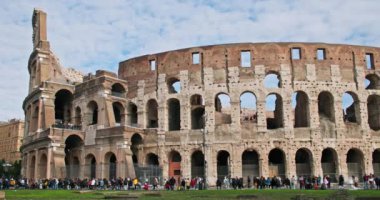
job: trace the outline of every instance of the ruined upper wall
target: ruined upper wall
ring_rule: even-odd
[[[226,81],[229,67],[240,67],[239,77],[241,82],[247,81],[253,78],[255,71],[255,66],[264,64],[266,73],[271,72],[279,72],[281,64],[290,64],[292,72],[292,80],[297,81],[301,81],[306,80],[307,65],[311,64],[315,64],[315,79],[318,81],[331,81],[331,65],[338,65],[343,82],[353,82],[355,78],[355,67],[362,67],[369,72],[373,70],[367,70],[365,57],[366,53],[373,54],[373,59],[374,69],[380,68],[380,48],[374,47],[319,43],[240,43],[236,44],[230,44],[207,46],[196,47],[165,52],[156,54],[142,56],[130,59],[120,62],[119,67],[119,78],[127,80],[129,84],[129,97],[135,97],[138,80],[145,80],[145,93],[155,92],[158,74],[166,74],[167,80],[173,77],[178,78],[180,70],[188,70],[189,73],[190,85],[203,85],[203,72],[204,68],[212,68],[214,72],[214,83],[221,83]],[[241,67],[241,51],[249,51],[251,56],[251,67]],[[301,58],[297,60],[291,59],[291,54],[292,48],[300,48]],[[317,49],[324,49],[325,55],[325,60],[317,60]],[[200,57],[200,64],[193,64],[192,59],[192,53],[199,53]],[[151,70],[150,61],[155,59],[156,70]]]

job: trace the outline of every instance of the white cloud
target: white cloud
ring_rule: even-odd
[[[75,67],[86,73],[100,69],[107,69],[117,72],[118,62],[134,56],[194,46],[235,42],[264,42],[289,41],[343,43],[376,46],[380,46],[380,17],[378,10],[380,6],[380,1],[352,0],[312,1],[306,0],[292,1],[282,0],[254,1],[241,0],[233,1],[196,1],[172,0],[126,1],[119,0],[105,1],[77,1],[73,0],[65,1],[51,1],[45,0],[27,1],[3,0],[0,6],[0,68],[2,72],[0,96],[2,100],[0,120],[5,120],[14,117],[23,118],[22,102],[27,92],[28,82],[27,61],[32,49],[32,36],[31,17],[34,7],[40,8],[48,13],[48,37],[52,48],[64,66]]]

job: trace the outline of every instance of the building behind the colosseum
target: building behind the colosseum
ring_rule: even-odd
[[[192,177],[205,175],[210,185],[215,184],[216,177],[233,176],[256,176],[329,175],[334,178],[340,174],[360,176],[366,173],[380,174],[380,48],[348,45],[317,43],[247,43],[216,45],[188,48],[133,58],[120,62],[118,74],[102,70],[84,76],[72,69],[68,70],[62,67],[50,48],[46,31],[46,12],[35,10],[33,16],[33,48],[28,65],[30,77],[29,92],[23,103],[25,114],[25,138],[21,148],[23,165],[22,172],[28,178],[65,177],[94,177],[98,178],[159,176],[163,178],[174,176]],[[352,100],[352,104],[342,107],[342,97]]]
[[[4,160],[7,163],[12,163],[12,164],[16,161],[22,160],[21,159],[20,148],[21,146],[24,133],[24,121],[17,119],[12,119],[4,122],[0,122],[0,160]]]

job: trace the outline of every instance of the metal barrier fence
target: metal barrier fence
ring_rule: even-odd
[[[302,176],[306,177],[310,177],[312,175],[311,172],[311,167],[309,163],[299,163],[297,164],[296,165],[296,173],[298,177]]]
[[[328,176],[330,177],[330,181],[333,182],[337,182],[338,173],[337,175],[336,171],[336,167],[335,163],[322,163],[323,176]]]
[[[224,177],[228,177],[230,176],[230,172],[229,167],[228,165],[224,166],[217,166],[217,178],[222,181],[224,180]]]
[[[348,172],[348,176],[353,176],[357,177],[359,181],[363,181],[363,174],[362,165],[359,163],[347,163]]]
[[[164,184],[164,181],[162,175],[162,168],[157,165],[138,165],[136,164],[134,165],[136,177],[142,182],[146,182],[153,183],[155,177],[157,177],[160,184]]]
[[[376,176],[380,176],[380,163],[373,163],[373,168],[375,177]]]

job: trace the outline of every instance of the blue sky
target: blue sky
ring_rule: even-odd
[[[27,61],[32,49],[32,35],[31,18],[34,7],[39,8],[48,13],[48,37],[53,51],[60,59],[61,64],[66,67],[73,67],[85,73],[93,72],[97,69],[106,69],[117,72],[118,62],[136,56],[194,46],[225,43],[246,42],[285,42],[283,41],[342,43],[376,46],[380,46],[380,0],[335,0],[325,1],[301,0],[297,1],[279,0],[256,1],[242,0],[229,1],[219,0],[212,1],[160,0],[135,1],[119,0],[106,1],[102,0],[82,1],[71,0],[63,1],[36,0],[32,1],[16,0],[2,0],[0,7],[0,67],[2,74],[0,79],[1,111],[0,120],[6,120],[12,118],[23,118],[22,102],[27,93],[28,82]]]

